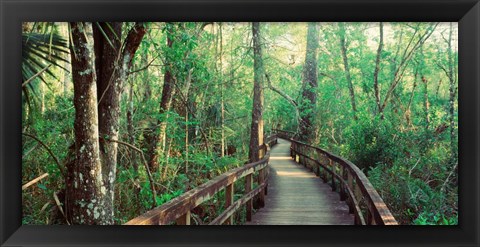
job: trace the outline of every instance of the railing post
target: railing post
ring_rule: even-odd
[[[295,150],[294,152],[295,146],[296,145],[293,141],[291,144],[290,151],[290,155],[292,158],[293,160],[295,156]]]
[[[322,167],[322,178],[324,183],[327,183],[328,179],[327,181],[328,177],[327,174],[328,172],[326,168],[324,167]]]
[[[331,159],[329,159],[329,163],[331,168],[332,174],[331,172],[332,178],[331,183],[332,191],[335,191],[336,189],[335,177],[336,171],[334,164]]]
[[[246,206],[246,221],[251,221],[252,219],[252,214],[253,208],[252,199],[251,199],[247,201]],[[252,174],[248,174],[246,177],[245,192],[245,194],[251,192],[253,183]]]
[[[188,212],[186,213],[176,220],[176,224],[179,225],[190,225],[190,219],[191,213],[190,211],[186,211]]]
[[[264,173],[264,180],[265,184],[264,191],[264,195],[267,196],[268,194],[268,183],[269,171],[268,162],[267,165],[263,170],[265,170]]]
[[[366,224],[369,225],[373,225],[372,219],[373,219],[370,209],[370,207],[367,207],[367,220]]]
[[[225,204],[225,208],[227,208],[232,205],[234,198],[234,183],[228,184],[225,190],[226,201]],[[230,225],[234,224],[233,223],[233,216],[232,214],[225,222],[225,224]]]
[[[359,185],[359,181],[356,180],[355,186],[354,189],[354,194],[359,207],[360,207],[360,206],[363,196]],[[362,214],[362,212],[359,212],[359,214]],[[367,224],[369,223],[367,222],[366,222]],[[368,212],[368,207],[367,210]]]
[[[352,174],[348,173],[347,172],[348,182],[348,188],[353,191],[354,187],[353,186],[353,179]],[[354,211],[354,207],[355,205],[353,203],[353,199],[355,198],[350,198],[348,201],[349,209],[349,213],[353,213]],[[355,196],[354,194],[353,196]]]
[[[361,225],[361,222],[358,215],[355,215],[354,218],[354,225]]]
[[[260,187],[265,181],[265,168],[264,168],[260,170],[259,169],[258,184]],[[261,190],[259,194],[259,208],[263,208],[265,205],[265,191],[263,190]]]
[[[345,186],[347,186],[342,182],[340,182],[340,199],[341,201],[345,201],[347,196],[346,194],[346,190]],[[347,176],[347,172],[345,167],[342,167],[341,172],[343,181],[346,181]]]
[[[266,147],[264,142],[263,144],[259,146],[259,157],[261,160],[264,156],[266,152],[265,151]]]

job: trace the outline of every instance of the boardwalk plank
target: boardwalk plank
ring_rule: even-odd
[[[247,222],[248,225],[351,225],[355,222],[353,215],[348,213],[348,206],[344,201],[340,201],[340,197],[338,193],[332,191],[331,187],[316,176],[314,173],[295,162],[289,157],[290,149],[290,142],[279,138],[279,143],[271,149],[268,195],[265,200],[265,207],[260,209],[254,214],[251,222]]]

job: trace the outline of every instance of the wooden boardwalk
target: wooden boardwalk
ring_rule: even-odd
[[[347,204],[340,200],[339,194],[333,191],[329,185],[325,183],[313,173],[298,163],[294,162],[290,155],[290,141],[278,138],[278,144],[271,149],[269,182],[268,189],[268,194],[265,200],[265,207],[260,209],[254,214],[251,222],[247,222],[247,225],[350,225],[354,223],[354,216],[350,214]]]

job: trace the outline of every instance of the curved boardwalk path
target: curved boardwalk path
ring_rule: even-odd
[[[332,191],[331,187],[325,183],[312,172],[295,162],[290,156],[290,141],[278,138],[278,144],[273,147],[271,151],[268,193],[265,200],[265,207],[257,211],[253,216],[251,222],[247,222],[247,225],[350,225],[354,223],[354,216],[350,213],[347,205],[344,201],[340,201],[340,197],[338,193]]]

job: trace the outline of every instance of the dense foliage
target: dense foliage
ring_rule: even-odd
[[[457,23],[317,23],[318,33],[316,65],[318,85],[307,89],[315,93],[315,101],[301,100],[305,88],[304,71],[307,42],[307,23],[262,23],[263,69],[266,75],[263,111],[265,133],[277,128],[298,132],[305,115],[313,121],[309,141],[348,159],[363,169],[400,224],[458,224],[458,175]],[[114,202],[114,223],[120,224],[172,199],[212,178],[248,161],[253,98],[254,58],[251,23],[144,23],[146,32],[133,57],[121,89],[118,146]],[[60,208],[65,199],[65,168],[75,157],[75,135],[74,130],[75,108],[69,49],[73,44],[71,27],[66,23],[24,23],[23,84],[23,134],[22,175],[24,184],[46,172],[50,175],[23,191],[23,224],[46,224],[67,223]],[[219,195],[192,213],[197,224],[209,222],[221,207],[223,195]],[[126,40],[135,23],[124,23],[120,40]],[[112,30],[109,25],[98,25],[106,38]],[[169,103],[165,101],[166,85],[171,87]],[[151,166],[152,158],[158,161],[158,167]],[[102,136],[100,141],[109,141],[109,136]],[[156,190],[155,199],[150,181]],[[152,178],[147,175],[151,168]]]

